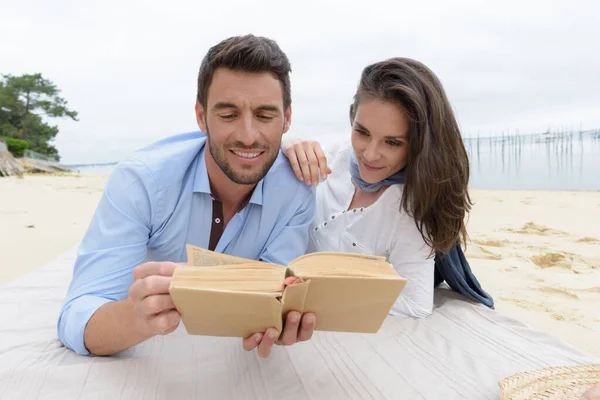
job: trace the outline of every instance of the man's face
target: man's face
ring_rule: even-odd
[[[200,129],[207,134],[210,154],[221,170],[234,182],[240,184],[255,184],[265,176],[277,157],[281,142],[282,134],[288,131],[291,121],[291,106],[283,110],[283,91],[280,82],[270,73],[250,73],[219,68],[214,73],[208,92],[206,109],[196,102],[196,115]]]

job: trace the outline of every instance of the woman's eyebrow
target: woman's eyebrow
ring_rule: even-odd
[[[404,134],[400,134],[402,135],[389,136],[385,136],[386,139],[406,139],[406,135]]]
[[[369,130],[360,123],[356,121],[354,123],[357,127],[357,128],[366,132],[369,133]]]
[[[401,135],[396,135],[386,136],[383,138],[390,139],[405,139],[406,141],[407,135],[405,134],[399,134]],[[356,121],[354,123],[356,127],[357,128],[368,133],[369,133],[369,130],[360,123]]]

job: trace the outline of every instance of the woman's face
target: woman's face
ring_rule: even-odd
[[[366,99],[359,102],[352,128],[352,144],[358,163],[361,178],[368,183],[376,183],[396,173],[406,165],[408,145],[409,121],[402,109],[395,103],[374,99]]]

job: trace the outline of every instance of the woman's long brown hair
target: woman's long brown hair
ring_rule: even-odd
[[[398,104],[410,121],[405,185],[400,206],[413,218],[425,242],[438,254],[445,254],[453,247],[461,242],[466,246],[467,236],[465,216],[470,211],[472,204],[468,191],[469,173],[469,161],[455,116],[440,81],[430,69],[418,61],[405,58],[393,58],[367,66],[364,70],[350,110],[352,124],[361,99],[373,98]]]

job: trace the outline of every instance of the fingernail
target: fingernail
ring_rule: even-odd
[[[291,313],[290,317],[290,321],[293,323],[297,323],[299,320],[299,316],[295,313]]]
[[[322,174],[322,179],[325,180],[326,178],[326,174]]]
[[[309,186],[310,185],[312,184],[311,181],[311,180],[307,180],[306,182]]]
[[[275,339],[278,337],[278,332],[274,331],[270,331],[269,334],[269,338],[274,340]]]
[[[307,324],[311,324],[311,325],[315,323],[315,317],[313,316],[307,316],[306,318],[306,322]]]
[[[261,333],[258,333],[254,335],[254,340],[257,344],[258,343],[261,341],[262,335]]]

